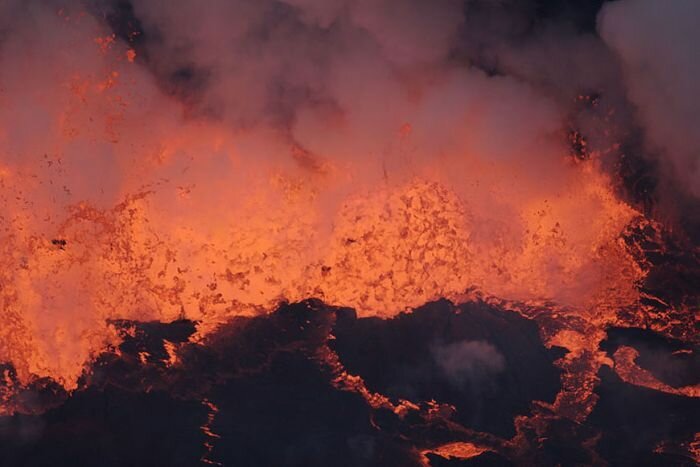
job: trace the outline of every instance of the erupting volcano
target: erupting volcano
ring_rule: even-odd
[[[699,4],[694,0],[183,0],[0,0],[0,464],[11,466],[99,465],[356,466],[557,465],[699,465],[700,461],[700,103]]]

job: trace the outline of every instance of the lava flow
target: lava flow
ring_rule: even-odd
[[[663,109],[635,70],[641,67],[670,80],[637,45],[634,26],[651,21],[649,0],[627,0],[561,11],[546,1],[538,8],[478,1],[215,0],[205,9],[188,0],[27,2],[0,0],[0,437],[2,465],[94,464],[111,465],[364,465],[439,466],[479,459],[494,465],[632,465],[647,457],[670,466],[698,463],[700,383],[698,198],[691,173],[699,164],[695,153],[680,144],[686,123],[671,129],[659,121],[698,110],[671,97]],[[582,59],[576,80],[557,66],[574,54]],[[644,416],[627,418],[623,403],[648,408]],[[698,8],[674,0],[668,15]],[[73,446],[81,436],[97,440],[81,450]],[[675,66],[688,58],[678,49]]]

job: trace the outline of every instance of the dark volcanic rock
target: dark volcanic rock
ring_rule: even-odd
[[[456,308],[445,300],[425,306],[391,320],[374,318],[356,319],[353,314],[340,315],[333,332],[337,339],[331,343],[348,371],[363,377],[370,389],[392,397],[418,401],[434,400],[454,405],[457,410],[456,420],[468,427],[504,436],[514,435],[513,418],[519,414],[527,414],[533,399],[552,402],[560,387],[560,371],[553,366],[553,361],[560,356],[560,352],[547,350],[541,343],[536,324],[513,313],[504,312],[482,303],[469,303]]]
[[[487,452],[471,459],[459,460],[428,454],[432,466],[517,464],[528,462],[543,465],[588,465],[595,462],[587,445],[600,434],[599,454],[613,464],[642,465],[652,460],[660,465],[687,465],[688,458],[679,443],[688,442],[699,429],[698,401],[640,388],[622,382],[609,370],[601,372],[600,400],[588,422],[581,424],[554,416],[546,433],[523,432],[533,443],[525,453],[497,447],[514,433],[513,417],[530,413],[532,400],[552,401],[560,387],[560,372],[552,363],[562,352],[544,348],[534,322],[479,302],[456,307],[447,301],[435,302],[393,319],[358,318],[353,310],[329,307],[316,300],[282,306],[273,314],[252,318],[236,318],[208,338],[204,345],[187,342],[195,329],[193,322],[155,323],[120,322],[125,339],[119,350],[98,357],[81,381],[81,388],[70,395],[49,381],[38,381],[22,397],[28,407],[34,400],[44,413],[0,418],[0,466],[87,465],[114,466],[145,465],[200,465],[205,461],[238,466],[419,466],[421,450],[469,438],[453,421],[468,429],[499,435],[476,434],[500,453]],[[664,355],[660,364],[677,357],[678,343],[641,331],[611,330],[605,346],[610,352],[624,344],[640,349],[640,364],[655,367],[647,361],[654,352]],[[401,417],[388,408],[374,408],[357,392],[339,389],[333,381],[338,371],[333,350],[348,373],[362,377],[371,391],[415,402],[422,410],[409,410]],[[456,413],[442,405],[437,416],[424,411],[430,400],[455,406]],[[178,347],[176,363],[169,356],[165,340]]]
[[[221,461],[226,465],[245,466],[371,466],[393,465],[418,466],[416,459],[408,444],[374,429],[370,423],[371,410],[359,395],[336,390],[315,364],[300,354],[283,352],[275,356],[265,372],[242,378],[234,378],[212,390],[211,396],[219,410],[211,429],[222,438],[215,443],[211,458]]]
[[[90,389],[76,393],[61,406],[50,410],[42,415],[18,415],[0,418],[0,466],[100,466],[111,467],[153,465],[188,466],[197,465],[202,454],[202,447],[205,437],[199,428],[206,420],[206,410],[199,402],[177,400],[162,392],[154,393],[132,392],[110,387],[103,390]]]
[[[515,465],[507,459],[498,454],[491,452],[487,452],[475,457],[467,459],[446,459],[440,456],[434,455],[428,455],[431,467],[511,467]]]
[[[600,347],[611,355],[621,346],[631,346],[639,352],[639,357],[635,360],[639,366],[649,371],[660,381],[670,386],[677,387],[700,384],[700,346],[663,336],[650,330],[635,328],[612,328],[607,331],[608,336]]]
[[[663,465],[672,466],[695,465],[694,461],[681,452],[663,452],[657,448],[670,441],[677,444],[690,441],[696,433],[700,431],[700,399],[671,395],[623,382],[611,369],[604,366],[600,373],[601,383],[596,391],[600,398],[587,423],[601,431],[602,437],[598,444],[598,453],[612,465]]]

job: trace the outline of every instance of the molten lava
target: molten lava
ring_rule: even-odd
[[[160,116],[178,109],[163,96],[142,100],[152,85],[112,35],[98,37],[92,46],[76,43],[83,28],[97,28],[87,17],[76,20],[63,18],[60,37],[67,47],[80,47],[65,64],[49,60],[51,74],[21,84],[45,115],[43,133],[26,142],[12,135],[26,123],[21,120],[0,139],[5,155],[19,154],[21,159],[5,158],[2,174],[4,232],[2,246],[3,335],[0,358],[13,364],[23,385],[38,377],[50,377],[73,390],[87,360],[119,342],[108,322],[115,319],[197,320],[201,338],[234,316],[268,312],[282,300],[298,301],[310,296],[357,309],[361,315],[389,316],[443,296],[458,301],[468,290],[516,301],[548,300],[574,309],[570,312],[591,320],[607,309],[633,305],[638,298],[635,285],[644,275],[619,238],[637,213],[614,195],[609,182],[592,161],[573,163],[563,149],[558,163],[562,180],[543,183],[517,163],[486,162],[469,150],[469,127],[462,136],[465,149],[448,154],[441,163],[420,155],[410,162],[404,149],[392,156],[405,159],[387,178],[372,180],[370,159],[358,153],[352,161],[314,154],[294,146],[261,147],[246,134],[231,134],[214,122],[191,122]],[[403,124],[395,136],[397,145],[410,145],[420,126]],[[39,36],[26,46],[41,55],[47,37]],[[19,100],[4,106],[19,115]],[[121,174],[117,183],[105,170]]]
[[[140,64],[141,54],[121,43],[92,17],[60,13],[32,37],[20,34],[11,40],[27,53],[24,68],[1,70],[0,119],[0,361],[5,365],[0,383],[0,415],[42,410],[22,393],[37,384],[56,384],[67,392],[84,389],[91,364],[107,352],[118,356],[122,342],[137,331],[114,324],[123,321],[195,321],[197,329],[186,345],[207,346],[222,326],[242,317],[265,316],[281,304],[316,297],[329,306],[351,307],[360,318],[395,318],[442,297],[455,304],[483,302],[535,322],[544,346],[567,350],[555,363],[561,371],[561,386],[553,402],[533,401],[530,414],[515,417],[515,436],[500,437],[468,428],[453,420],[455,408],[448,403],[387,396],[350,371],[333,348],[330,330],[311,356],[332,374],[332,387],[360,395],[374,411],[387,410],[403,421],[417,416],[424,423],[447,427],[458,438],[422,447],[419,455],[428,466],[428,455],[466,459],[490,452],[521,455],[535,436],[542,443],[552,423],[563,418],[583,424],[596,407],[600,368],[611,367],[624,382],[689,399],[700,397],[698,384],[673,388],[636,363],[637,350],[622,345],[611,355],[600,349],[610,326],[649,328],[667,336],[696,341],[691,306],[675,307],[641,287],[655,265],[637,232],[658,235],[665,229],[623,200],[598,157],[571,157],[564,128],[555,128],[535,145],[515,145],[521,154],[495,157],[492,145],[481,136],[489,122],[481,95],[444,130],[434,127],[434,113],[447,99],[440,89],[454,86],[457,78],[446,73],[409,97],[385,133],[369,135],[388,143],[380,155],[343,136],[345,115],[334,118],[308,149],[288,133],[252,127],[232,130],[215,118],[189,116],[190,107],[165,94]],[[179,372],[183,344],[163,339],[164,357],[138,352],[139,366],[160,365]],[[203,462],[219,465],[211,453],[220,437],[212,427],[219,408],[203,397],[208,419],[200,428],[207,439]],[[464,79],[480,84],[490,78],[475,72]],[[570,136],[582,152],[587,145],[579,132]],[[583,443],[594,458],[595,436]],[[52,57],[55,40],[64,54]],[[686,321],[668,318],[675,312],[684,314]],[[698,455],[697,434],[689,449]],[[90,43],[80,40],[88,33],[96,39]]]

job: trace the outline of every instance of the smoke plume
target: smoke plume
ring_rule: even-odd
[[[644,128],[645,142],[649,152],[661,155],[667,163],[666,169],[693,195],[700,196],[700,137],[696,129],[700,123],[700,58],[695,45],[698,39],[697,22],[700,17],[700,4],[691,0],[674,0],[666,2],[656,2],[652,0],[625,0],[604,5],[598,20],[599,31],[603,39],[618,56],[623,68],[627,96],[635,108],[637,120]]]

